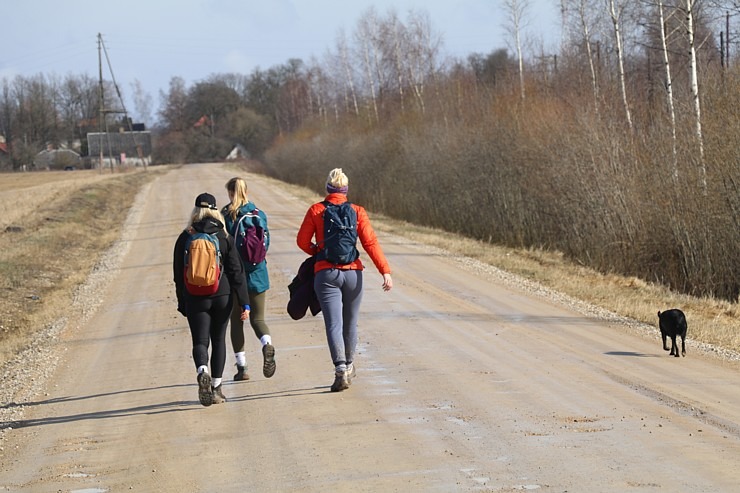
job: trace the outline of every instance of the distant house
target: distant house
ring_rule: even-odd
[[[137,166],[146,166],[151,164],[152,144],[150,131],[123,131],[119,132],[87,133],[88,147],[88,153],[92,164],[100,167],[102,158],[102,167],[108,167],[115,163],[122,165]]]
[[[75,169],[81,167],[81,158],[79,154],[69,149],[47,149],[37,154],[33,162],[34,168],[39,169]]]
[[[250,157],[249,152],[240,144],[236,144],[230,153],[226,156],[226,160],[236,160],[249,159]]]

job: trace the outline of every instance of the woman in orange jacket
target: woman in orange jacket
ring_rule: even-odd
[[[333,257],[332,252],[336,245],[332,241],[333,234],[325,235],[327,231],[324,216],[328,209],[347,203],[348,179],[341,168],[335,168],[329,174],[326,185],[327,195],[323,201],[312,205],[306,213],[297,235],[297,246],[309,255],[316,255],[314,289],[320,304],[324,320],[328,343],[335,370],[335,379],[330,391],[335,392],[347,389],[356,373],[353,362],[358,339],[357,326],[363,290],[363,264],[359,257],[359,253],[353,246],[354,254]],[[353,203],[347,214],[350,222],[356,229],[356,236],[383,278],[382,290],[389,291],[393,286],[390,267],[370,223],[368,215],[363,207]]]

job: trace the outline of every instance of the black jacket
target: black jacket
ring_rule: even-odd
[[[246,277],[241,260],[231,237],[227,236],[220,221],[212,218],[207,218],[202,221],[193,224],[192,227],[197,231],[211,234],[215,233],[219,240],[222,259],[222,274],[218,291],[210,297],[229,295],[233,289],[236,293],[239,305],[249,304],[249,299],[246,281]],[[185,229],[178,237],[174,247],[173,264],[173,278],[175,285],[179,311],[185,315],[188,299],[194,297],[186,290],[184,275],[185,263],[185,244],[189,234]]]
[[[316,261],[316,256],[311,256],[304,260],[298,270],[297,274],[289,285],[290,298],[287,307],[287,311],[293,320],[298,320],[304,317],[310,307],[311,315],[316,316],[321,310],[320,305],[314,290],[314,265]]]

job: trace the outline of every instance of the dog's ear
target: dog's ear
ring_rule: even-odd
[[[661,311],[656,312],[658,313],[658,317],[660,317],[661,313]]]

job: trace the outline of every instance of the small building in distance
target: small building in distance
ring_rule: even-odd
[[[108,167],[117,165],[126,166],[147,166],[151,164],[152,147],[151,132],[144,130],[144,124],[132,124],[133,131],[127,131],[123,129],[117,132],[92,132],[87,134],[88,148],[88,156],[93,167]]]
[[[81,168],[82,160],[79,154],[71,149],[65,148],[56,149],[49,145],[46,150],[39,152],[35,157],[33,161],[33,169],[59,170],[61,169],[70,170]]]

